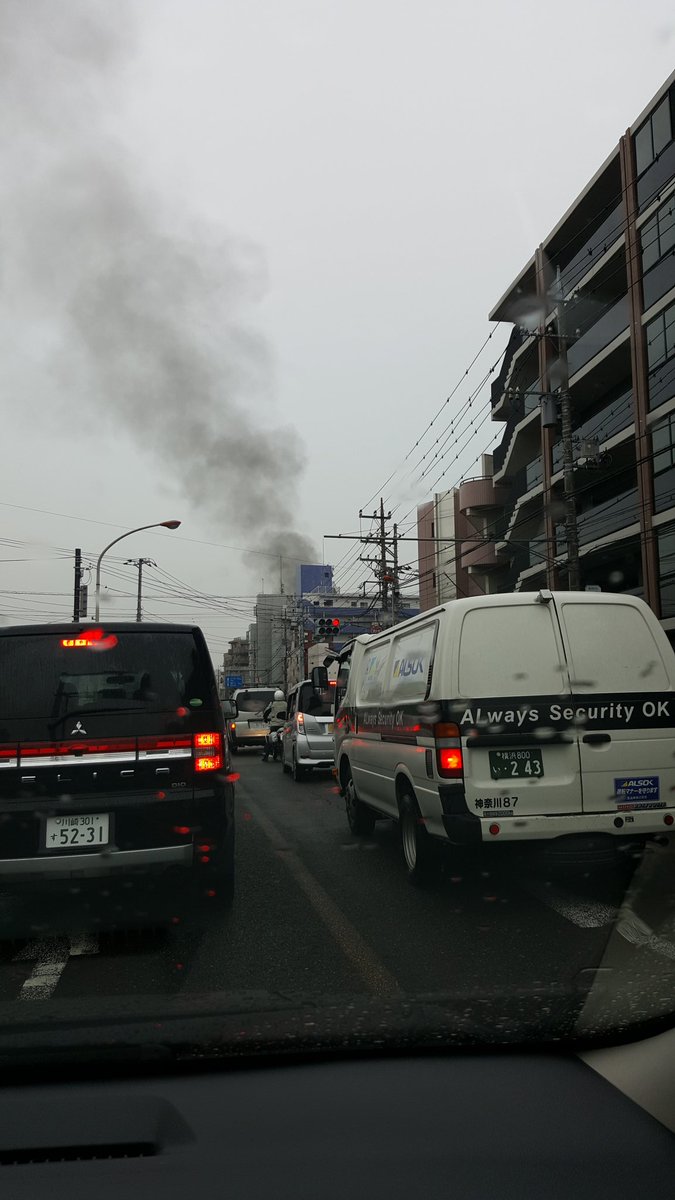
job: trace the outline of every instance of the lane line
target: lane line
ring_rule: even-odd
[[[28,943],[12,960],[16,962],[37,960],[30,975],[24,982],[19,992],[18,1000],[46,1000],[52,995],[67,964],[70,954],[70,941],[66,938],[52,938],[50,939],[36,939]]]
[[[355,968],[370,991],[377,995],[393,995],[401,993],[401,989],[395,977],[379,959],[373,950],[335,903],[294,851],[285,844],[287,840],[268,817],[263,813],[255,802],[248,800],[247,806],[272,845],[278,857],[284,864],[307,897],[317,915],[327,928],[345,956]]]
[[[45,1000],[50,998],[57,986],[70,957],[95,954],[99,952],[98,941],[95,934],[79,933],[70,937],[34,939],[26,944],[13,958],[12,962],[27,962],[35,960],[35,965],[19,991],[18,1000]]]

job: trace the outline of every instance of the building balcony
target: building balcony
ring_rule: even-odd
[[[489,510],[502,508],[508,501],[508,489],[494,484],[492,477],[482,477],[473,479],[460,483],[458,500],[460,511],[467,516],[472,512],[482,512]]]
[[[603,313],[595,323],[575,341],[571,343],[568,352],[568,363],[570,379],[598,355],[604,352],[619,338],[628,333],[629,317],[629,304],[627,295],[623,295]]]
[[[541,423],[539,411],[533,411],[526,415],[518,424],[514,430],[500,468],[493,476],[494,483],[499,483],[508,476],[514,475],[517,471],[525,468],[540,451],[541,447]],[[495,453],[493,461],[498,457]]]
[[[468,570],[472,575],[500,569],[506,565],[505,560],[497,554],[494,541],[478,541],[474,539],[465,541],[460,544],[460,564],[462,568]]]

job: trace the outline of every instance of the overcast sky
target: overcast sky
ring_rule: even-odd
[[[134,617],[134,573],[122,560],[142,555],[158,562],[147,573],[146,614],[202,623],[216,659],[252,618],[253,592],[277,588],[278,554],[345,559],[337,581],[351,588],[365,578],[353,543],[338,544],[323,535],[359,531],[358,512],[382,493],[401,519],[424,497],[477,471],[476,460],[500,430],[479,418],[423,479],[413,466],[498,358],[509,330],[499,327],[468,377],[465,371],[490,332],[486,313],[675,66],[675,11],[671,0],[576,0],[555,6],[522,0],[458,5],[440,0],[0,0],[0,346],[3,442],[0,613],[10,622],[70,616],[73,548],[80,545],[90,561],[119,531],[177,516],[181,530],[137,535],[114,549],[104,572],[106,616]],[[463,384],[413,458],[405,458],[458,381]],[[473,406],[478,413],[488,400],[487,384]]]

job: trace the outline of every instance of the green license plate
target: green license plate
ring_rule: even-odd
[[[544,777],[543,767],[542,751],[537,749],[527,749],[517,750],[499,750],[489,751],[489,761],[491,778],[496,779],[528,778],[533,779]]]

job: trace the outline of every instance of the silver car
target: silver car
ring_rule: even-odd
[[[295,781],[300,783],[311,770],[332,770],[334,765],[333,704],[332,687],[325,691],[317,691],[310,680],[304,680],[292,689],[288,698],[286,722],[283,731],[282,764],[284,771],[291,772]]]

